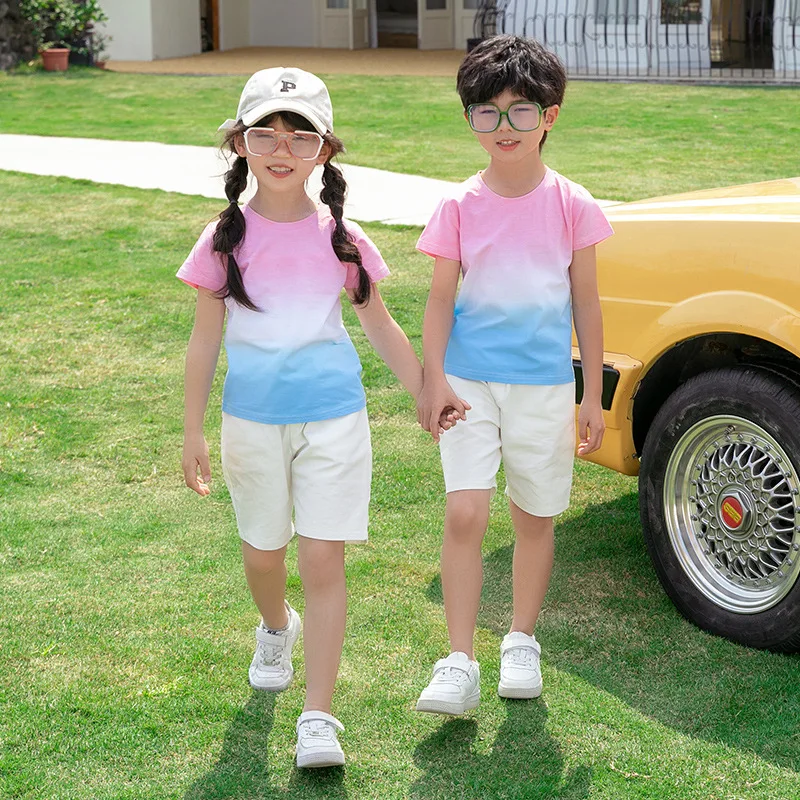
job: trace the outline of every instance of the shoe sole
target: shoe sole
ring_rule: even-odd
[[[415,706],[418,712],[439,714],[455,716],[459,716],[478,707],[480,700],[480,695],[478,694],[469,698],[462,703],[457,703],[440,700],[424,698],[420,698]]]
[[[543,688],[542,683],[535,687],[505,686],[501,682],[498,686],[498,696],[508,699],[534,699],[539,697],[542,693]]]
[[[301,755],[297,753],[297,767],[301,769],[304,768],[320,768],[338,766],[343,766],[345,762],[343,753],[329,753],[308,753]]]

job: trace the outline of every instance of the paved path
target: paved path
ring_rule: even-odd
[[[43,175],[62,176],[147,189],[154,189],[224,199],[222,175],[226,169],[225,161],[217,148],[154,143],[0,134],[0,169]],[[384,171],[351,165],[342,165],[349,188],[346,216],[359,221],[377,221],[389,224],[425,225],[440,198],[453,183],[445,181]],[[320,190],[321,169],[316,169],[310,181],[311,192],[315,194]],[[252,185],[242,198],[247,199],[254,190]]]
[[[154,189],[213,198],[225,199],[222,176],[227,167],[218,148],[139,142],[0,134],[0,170],[10,170],[42,175],[62,176],[146,189]],[[350,165],[342,165],[349,188],[345,215],[353,220],[391,224],[425,225],[443,194],[455,184],[451,182]],[[321,169],[316,169],[309,182],[312,195],[319,193]],[[254,182],[251,177],[249,190],[242,197],[246,200],[254,192]]]

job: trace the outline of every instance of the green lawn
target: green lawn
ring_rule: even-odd
[[[172,277],[203,225],[220,209],[217,201],[0,172],[4,214],[0,218],[0,627],[0,797],[20,800],[343,798],[623,800],[789,800],[800,796],[798,658],[746,649],[696,630],[679,616],[657,585],[640,537],[635,481],[584,463],[577,465],[573,507],[558,520],[556,570],[537,633],[544,644],[545,694],[536,702],[501,701],[496,695],[498,647],[509,618],[512,530],[499,494],[485,545],[486,588],[476,646],[485,681],[481,709],[460,720],[417,715],[412,705],[446,643],[437,558],[444,501],[436,449],[413,422],[413,406],[366,344],[350,311],[347,320],[364,362],[375,449],[375,479],[370,543],[348,548],[350,623],[334,710],[348,728],[343,740],[349,762],[344,772],[298,773],[292,760],[294,722],[302,706],[304,674],[301,647],[296,651],[296,683],[279,697],[254,693],[246,682],[256,616],[243,578],[234,519],[218,465],[219,379],[215,385],[207,428],[215,471],[214,493],[202,500],[183,487],[180,475],[182,360],[194,313],[192,292]],[[387,304],[418,345],[429,263],[412,249],[418,231],[369,226],[394,271],[384,288]],[[302,610],[302,596],[291,547],[289,597]]]
[[[800,91],[796,88],[743,88],[577,82],[571,82],[561,117],[545,151],[548,164],[587,187],[597,197],[627,200],[729,184],[800,175]],[[138,140],[203,145],[214,145],[217,125],[234,114],[244,76],[195,77],[135,75],[74,68],[63,74],[40,73],[0,74],[0,132]],[[349,158],[354,164],[460,181],[484,166],[484,155],[465,124],[452,78],[380,77],[325,75],[332,95],[337,131],[349,148]]]

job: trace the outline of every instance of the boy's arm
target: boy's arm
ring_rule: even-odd
[[[444,357],[452,328],[455,298],[460,272],[460,261],[436,257],[431,287],[426,306],[423,326],[424,384],[418,408],[418,417],[423,428],[431,433],[435,441],[439,439],[439,421],[446,410],[452,408],[457,419],[464,418],[471,406],[456,395],[445,378],[444,367]]]
[[[390,314],[384,303],[377,286],[373,283],[369,300],[366,304],[358,305],[354,303],[354,290],[348,288],[347,292],[360,323],[371,345],[417,402],[422,388],[422,367],[406,335]]]
[[[578,420],[578,430],[579,438],[578,455],[584,456],[596,451],[601,445],[605,428],[601,405],[603,358],[603,338],[602,317],[597,284],[595,247],[591,246],[574,252],[570,270],[573,316],[581,359],[584,389]]]
[[[225,303],[207,289],[199,288],[193,329],[187,349],[184,386],[185,392],[184,439],[182,466],[186,485],[202,496],[208,495],[210,491],[207,485],[211,478],[208,447],[203,434],[203,423],[220,349],[225,312]],[[203,480],[197,477],[199,468]]]

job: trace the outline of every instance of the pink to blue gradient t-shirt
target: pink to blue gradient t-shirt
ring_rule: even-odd
[[[335,223],[325,207],[301,221],[285,223],[270,221],[247,206],[243,207],[247,231],[235,254],[247,294],[260,310],[255,312],[236,303],[231,297],[226,298],[227,316],[225,339],[228,367],[223,394],[223,411],[239,418],[270,424],[286,424],[336,418],[365,408],[365,395],[361,380],[361,363],[343,324],[340,296],[343,288],[355,288],[358,284],[357,266],[338,261],[331,244],[331,232]],[[225,259],[211,249],[216,220],[207,226],[176,276],[194,288],[202,287],[217,292],[226,285]],[[364,266],[373,283],[390,274],[377,248],[356,223],[344,221],[360,251]]]
[[[571,353],[571,287],[569,269],[575,251],[597,244],[614,233],[604,214],[587,190],[548,168],[542,180],[531,192],[519,197],[502,197],[487,187],[479,172],[457,187],[452,195],[442,199],[416,245],[422,253],[461,262],[462,283],[455,304],[453,325],[445,356],[445,372],[468,379],[516,384],[557,385],[574,381]]]

